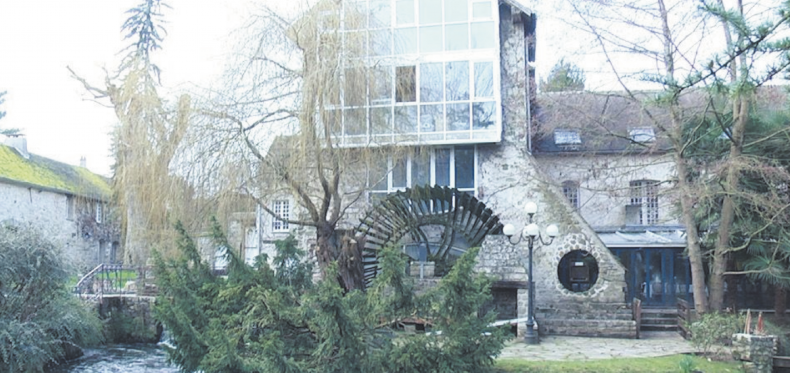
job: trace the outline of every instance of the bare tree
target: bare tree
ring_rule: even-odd
[[[727,253],[738,249],[731,246],[731,230],[737,211],[735,201],[745,195],[739,184],[746,164],[741,156],[743,136],[748,129],[751,98],[755,88],[787,69],[787,60],[780,55],[784,48],[779,39],[780,29],[787,27],[788,20],[785,12],[773,18],[764,13],[759,14],[766,20],[755,27],[741,3],[734,12],[725,10],[721,3],[707,4],[700,8],[690,2],[657,0],[612,2],[576,1],[569,2],[582,28],[593,36],[597,47],[623,91],[624,96],[643,105],[643,115],[654,120],[653,124],[668,140],[671,146],[677,178],[676,192],[680,200],[681,216],[687,235],[687,248],[691,265],[696,308],[701,312],[723,309],[723,282]],[[694,143],[689,141],[686,130],[709,130],[694,123],[705,117],[732,118],[727,122],[720,122],[732,144],[729,154],[718,163],[717,174],[700,177],[698,166],[687,154]],[[723,199],[721,216],[717,223],[718,242],[711,257],[710,300],[706,296],[704,261],[705,252],[698,226],[697,209],[703,202]],[[660,94],[646,100],[634,87],[656,89]],[[765,73],[757,73],[759,61],[774,58]],[[722,97],[729,100],[732,110],[725,116],[719,103]],[[721,37],[715,31],[717,21],[723,21],[725,32]],[[778,208],[766,213],[767,220],[782,210],[782,205],[773,205]],[[716,182],[722,185],[721,189],[710,187]],[[696,96],[703,99],[683,99]],[[665,119],[660,113],[669,113]],[[752,6],[754,13],[760,8]]]
[[[365,107],[379,95],[413,96],[416,87],[408,85],[392,87],[392,72],[376,61],[375,50],[380,40],[364,31],[368,21],[377,22],[374,16],[350,3],[321,2],[311,7],[305,6],[297,11],[278,9],[274,3],[263,6],[246,27],[252,34],[243,39],[239,59],[227,73],[225,86],[201,112],[208,120],[196,131],[203,140],[196,148],[218,147],[229,150],[209,173],[226,167],[221,164],[237,164],[235,172],[222,178],[228,187],[243,191],[255,199],[262,210],[273,217],[315,233],[313,252],[323,272],[334,262],[339,266],[339,280],[346,290],[363,288],[364,283],[360,242],[345,233],[350,230],[348,215],[367,197],[366,188],[386,177],[388,157],[406,153],[405,148],[392,146],[399,141],[411,141],[397,132],[398,119]],[[299,208],[287,218],[278,215],[268,203],[279,195],[293,198]]]
[[[122,218],[124,242],[124,261],[141,264],[146,262],[152,247],[169,247],[163,243],[178,237],[172,227],[180,219],[190,230],[199,231],[208,224],[206,216],[214,213],[221,218],[231,210],[230,204],[217,200],[229,200],[235,204],[244,199],[237,194],[221,195],[207,190],[184,168],[185,160],[195,152],[183,153],[183,143],[193,117],[193,104],[190,95],[182,95],[173,103],[161,97],[159,80],[161,71],[153,61],[152,54],[160,48],[165,32],[163,26],[163,10],[170,8],[159,0],[145,0],[128,11],[129,17],[123,25],[122,30],[130,44],[116,72],[107,74],[103,85],[94,85],[69,68],[73,78],[80,82],[92,100],[105,104],[114,110],[119,122],[114,132],[113,149],[115,155],[114,174],[114,192]]]

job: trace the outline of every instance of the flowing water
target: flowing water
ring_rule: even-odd
[[[85,350],[85,356],[47,371],[51,373],[175,373],[179,370],[166,362],[166,356],[161,347],[151,344],[133,344],[129,345],[114,345]]]

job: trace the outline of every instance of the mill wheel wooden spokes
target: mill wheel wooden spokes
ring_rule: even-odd
[[[365,282],[367,286],[375,277],[378,270],[378,253],[384,247],[396,245],[418,249],[412,251],[412,256],[423,255],[425,260],[436,262],[437,271],[440,273],[449,268],[456,257],[468,248],[479,246],[488,233],[500,234],[503,227],[496,215],[480,201],[468,193],[454,188],[434,186],[421,186],[404,190],[388,195],[369,210],[356,229],[355,235],[361,238]]]

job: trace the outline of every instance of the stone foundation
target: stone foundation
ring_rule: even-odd
[[[773,371],[773,357],[777,350],[777,345],[778,341],[776,336],[766,335],[758,335],[738,333],[733,335],[732,339],[733,343],[732,355],[734,359],[743,361],[747,372],[754,373],[769,373]]]

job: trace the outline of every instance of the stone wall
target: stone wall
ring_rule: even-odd
[[[86,271],[94,267],[100,262],[102,258],[107,258],[112,247],[112,240],[101,242],[93,236],[84,234],[80,230],[77,213],[69,214],[69,198],[64,194],[11,183],[0,182],[0,221],[11,221],[17,223],[29,223],[39,229],[62,250],[68,265],[78,271]]]
[[[156,297],[131,296],[125,297],[103,298],[95,304],[99,316],[104,322],[105,335],[110,343],[158,343],[162,333],[162,327],[153,319],[153,309],[156,301]]]
[[[625,206],[630,203],[630,181],[641,180],[654,180],[662,182],[659,186],[658,196],[659,200],[659,225],[680,225],[674,210],[677,200],[676,196],[671,194],[672,186],[671,182],[675,177],[673,162],[665,155],[598,155],[582,154],[577,156],[540,155],[536,158],[539,166],[547,174],[554,185],[559,188],[564,181],[573,181],[579,183],[579,211],[582,217],[594,227],[613,227],[626,225]]]
[[[769,373],[773,371],[773,357],[777,351],[778,340],[776,336],[768,335],[759,335],[739,333],[733,335],[732,340],[733,344],[732,349],[732,354],[734,359],[748,362],[744,364],[745,371],[751,373]]]

